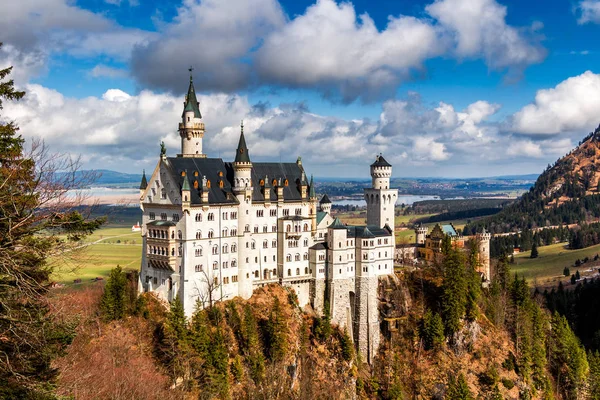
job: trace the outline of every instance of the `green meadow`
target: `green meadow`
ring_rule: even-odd
[[[575,268],[574,264],[577,259],[583,260],[586,257],[593,259],[596,254],[600,253],[600,244],[583,249],[571,250],[567,249],[567,243],[560,243],[551,245],[538,247],[539,257],[534,259],[530,258],[531,251],[525,252],[515,255],[515,264],[511,265],[511,272],[542,285],[560,280],[566,281],[570,279],[562,274],[565,267],[569,267],[572,275],[578,270],[582,276],[588,275],[586,271],[598,262],[589,262],[580,266],[579,268]]]
[[[124,227],[109,226],[101,228],[85,239],[80,248],[61,257],[50,260],[54,270],[51,279],[60,283],[71,284],[77,279],[81,279],[82,283],[90,282],[96,278],[106,279],[112,269],[118,265],[125,269],[138,270],[141,262],[142,240],[140,232],[132,232],[130,226]]]

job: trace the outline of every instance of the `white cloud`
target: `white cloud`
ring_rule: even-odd
[[[123,78],[128,76],[129,74],[127,70],[108,66],[102,64],[98,64],[92,69],[88,72],[88,76],[95,78],[103,77],[114,78]]]
[[[532,142],[531,140],[513,140],[506,151],[507,155],[512,156],[518,156],[533,157],[538,158],[543,156],[542,149],[541,150],[540,144]]]
[[[576,13],[579,15],[578,20],[578,24],[595,23],[600,23],[600,1],[596,0],[584,0],[579,2],[575,9]]]
[[[185,0],[172,23],[167,24],[158,38],[150,43],[136,47],[132,56],[132,64],[133,74],[145,85],[179,92],[183,70],[189,65],[193,65],[195,69],[194,76],[200,90],[232,91],[248,86],[252,77],[249,59],[254,48],[260,45],[262,38],[272,30],[285,22],[285,16],[277,0],[204,0],[200,2],[196,0]]]
[[[416,137],[414,141],[412,152],[416,157],[417,160],[428,161],[440,161],[445,160],[449,158],[451,154],[446,151],[446,147],[444,144],[436,142],[435,139],[427,137]]]
[[[539,90],[536,94],[534,103],[525,106],[513,116],[512,127],[516,132],[531,135],[555,135],[561,133],[579,131],[578,133],[587,132],[597,126],[600,119],[600,75],[587,71],[582,74],[565,80],[553,88]]]
[[[533,35],[534,31],[540,28],[540,23],[533,25],[530,29],[530,34],[526,35],[527,31],[510,26],[506,22],[507,9],[493,0],[437,0],[432,4],[427,6],[426,11],[440,23],[441,27],[454,37],[456,44],[454,51],[458,57],[477,58],[482,57],[491,69],[502,69],[506,68],[519,70],[531,64],[542,62],[545,57],[546,53]]]

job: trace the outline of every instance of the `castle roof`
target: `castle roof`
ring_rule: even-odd
[[[322,211],[318,211],[317,214],[317,225],[324,219],[327,214],[327,213]]]
[[[146,189],[148,185],[147,183],[147,179],[145,174],[145,170],[143,170],[143,173],[140,186],[139,188],[140,190],[144,190]]]
[[[250,158],[243,131],[243,123],[241,127],[241,132],[238,146],[236,152],[235,162],[238,163],[251,163]]]
[[[189,181],[187,174],[186,172],[185,174],[182,185],[182,191],[190,191],[191,189]]]
[[[160,220],[157,220],[147,223],[148,226],[176,226],[176,223],[172,222],[173,221]]]
[[[320,203],[321,204],[330,204],[332,203],[327,195],[328,194],[323,194],[325,195],[321,198]]]
[[[197,99],[193,82],[192,76],[190,74],[190,83],[189,85],[183,112],[182,117],[184,116],[186,112],[190,111],[194,111],[194,118],[202,118],[199,108],[199,103]]]
[[[391,167],[392,165],[387,162],[381,154],[379,155],[377,155],[376,158],[375,162],[372,164],[371,163],[371,167]]]
[[[326,242],[318,242],[309,248],[309,249],[318,250],[324,250],[328,248],[328,246]]]
[[[316,198],[316,193],[314,184],[313,175],[311,174],[310,184],[309,193],[309,197],[312,198]]]
[[[329,226],[329,228],[334,229],[346,229],[346,225],[342,223],[342,221],[338,218],[337,217],[333,220],[335,221]]]
[[[442,227],[441,228],[444,233],[452,237],[460,235],[458,233],[452,224],[444,224],[440,226]]]
[[[390,231],[384,228],[380,228],[375,225],[370,225],[366,226],[347,226],[348,232],[348,237],[365,238],[371,238],[387,236],[391,235]]]
[[[208,183],[207,187],[209,204],[237,204],[238,202],[232,190],[234,179],[234,163],[226,162],[219,158],[173,157],[167,157],[165,164],[173,179],[182,189],[184,185],[183,171],[188,178],[191,189],[191,204],[201,204],[199,189],[193,189],[202,187],[202,177],[206,176]],[[269,182],[272,186],[282,186],[284,201],[302,201],[302,194],[299,187],[296,183],[301,181],[302,173],[301,166],[294,163],[252,163],[251,177],[253,190],[252,195],[252,201],[259,203],[265,201],[264,192],[260,184],[266,176],[277,183]],[[277,202],[277,195],[276,190],[270,190],[270,202]],[[198,185],[193,184],[197,181]]]

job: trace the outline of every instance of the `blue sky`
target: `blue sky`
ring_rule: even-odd
[[[317,176],[362,176],[375,154],[382,152],[394,163],[394,176],[482,176],[538,172],[565,153],[600,123],[600,49],[595,39],[600,32],[600,0],[560,1],[435,0],[425,1],[380,1],[188,0],[181,2],[130,0],[29,0],[3,5],[0,67],[13,65],[15,82],[29,93],[21,103],[7,105],[0,118],[16,120],[26,138],[42,138],[56,151],[81,155],[85,168],[109,168],[129,173],[154,167],[159,141],[164,140],[172,155],[178,152],[177,122],[188,80],[187,66],[194,65],[194,78],[207,128],[205,148],[209,156],[230,158],[237,142],[240,120],[244,118],[250,152],[257,160],[294,160],[300,154]]]

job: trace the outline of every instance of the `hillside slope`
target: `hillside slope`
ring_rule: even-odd
[[[599,190],[600,174],[600,127],[583,139],[578,146],[569,153],[555,162],[553,166],[549,165],[546,169],[538,178],[534,186],[517,201],[494,216],[469,224],[465,228],[465,234],[472,234],[484,227],[494,233],[513,231],[538,227],[588,222],[597,220],[600,216],[600,194]]]

